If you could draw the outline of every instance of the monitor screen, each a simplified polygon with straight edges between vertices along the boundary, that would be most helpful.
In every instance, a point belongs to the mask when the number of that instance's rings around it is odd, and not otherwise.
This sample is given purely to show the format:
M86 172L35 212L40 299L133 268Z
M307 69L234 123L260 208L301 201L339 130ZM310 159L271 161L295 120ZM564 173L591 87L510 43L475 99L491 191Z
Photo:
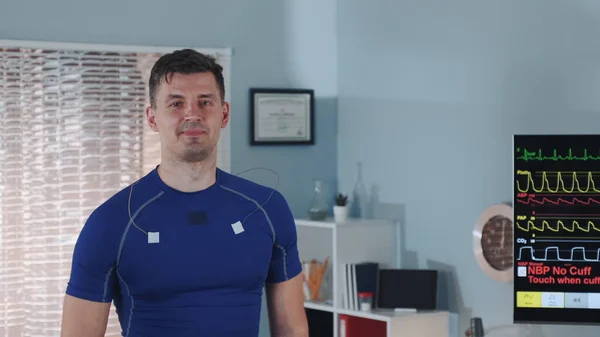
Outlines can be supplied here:
M376 304L378 309L393 309L402 308L422 310L435 310L437 306L438 274L436 270L414 269L380 269Z
M514 322L519 323L574 323L591 324L600 322L600 135L518 135L513 138L514 152L514 182L513 186L514 232L513 256L514 270Z

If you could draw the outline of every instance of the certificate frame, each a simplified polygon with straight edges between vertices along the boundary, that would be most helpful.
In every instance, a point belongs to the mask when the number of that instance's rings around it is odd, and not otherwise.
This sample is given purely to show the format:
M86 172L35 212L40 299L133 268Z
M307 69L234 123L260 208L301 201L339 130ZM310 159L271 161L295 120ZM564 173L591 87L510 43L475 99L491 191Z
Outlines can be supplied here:
M311 145L315 144L314 131L314 90L298 88L249 88L250 104L250 145Z

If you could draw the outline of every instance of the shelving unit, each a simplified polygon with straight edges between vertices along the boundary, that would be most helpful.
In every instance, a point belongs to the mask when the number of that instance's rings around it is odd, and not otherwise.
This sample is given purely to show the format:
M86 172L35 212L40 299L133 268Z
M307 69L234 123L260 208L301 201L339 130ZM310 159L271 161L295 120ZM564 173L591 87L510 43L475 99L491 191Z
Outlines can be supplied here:
M444 311L424 312L397 312L393 310L383 310L375 309L367 312L363 311L344 309L342 305L343 273L343 264L369 261L378 262L381 268L397 268L399 252L397 244L398 240L398 228L395 223L382 220L360 219L351 219L347 222L337 224L331 218L324 221L314 221L303 219L296 219L300 256L303 261L309 261L315 259L322 261L329 257L329 269L322 287L324 294L325 300L320 302L310 301L305 301L305 308L329 312L333 315L333 325L334 337L338 337L340 328L340 314L386 322L387 332L387 337L444 337L449 336L449 313Z

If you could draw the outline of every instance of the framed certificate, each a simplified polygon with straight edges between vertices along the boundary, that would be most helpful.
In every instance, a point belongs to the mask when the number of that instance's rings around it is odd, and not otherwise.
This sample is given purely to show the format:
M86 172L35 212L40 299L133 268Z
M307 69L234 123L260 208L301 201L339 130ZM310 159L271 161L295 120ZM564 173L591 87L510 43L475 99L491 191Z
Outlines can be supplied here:
M251 145L310 145L314 144L314 91L310 89L282 89L260 88L250 88L251 133Z

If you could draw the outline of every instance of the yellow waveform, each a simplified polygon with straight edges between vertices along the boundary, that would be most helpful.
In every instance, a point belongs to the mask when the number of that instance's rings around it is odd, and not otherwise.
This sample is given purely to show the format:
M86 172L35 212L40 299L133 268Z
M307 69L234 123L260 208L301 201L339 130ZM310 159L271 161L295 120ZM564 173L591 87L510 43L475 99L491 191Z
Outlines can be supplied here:
M516 222L517 228L527 232L532 231L537 231L544 232L545 230L549 230L554 232L558 232L562 230L568 232L575 232L575 230L579 230L585 232L589 232L592 230L600 232L600 227L597 227L597 225L591 221L588 221L587 224L582 226L578 221L572 221L570 225L563 224L563 221L559 220L554 225L550 225L547 221L543 220L541 225L537 225L532 221L528 221L526 226L521 225L519 222Z
M587 172L587 181L585 184L586 188L582 188L579 179L577 172L572 172L571 175L572 181L570 186L566 186L563 180L563 176L561 172L556 173L556 184L554 184L555 188L553 190L548 180L546 171L542 172L541 186L537 187L535 182L534 182L532 173L528 171L519 171L516 173L527 177L527 182L525 187L523 188L518 180L516 182L518 192L530 192L530 189L536 192L549 192L553 193L564 192L568 193L577 192L583 193L592 192L600 192L600 190L595 187L595 183L592 176L592 172Z

